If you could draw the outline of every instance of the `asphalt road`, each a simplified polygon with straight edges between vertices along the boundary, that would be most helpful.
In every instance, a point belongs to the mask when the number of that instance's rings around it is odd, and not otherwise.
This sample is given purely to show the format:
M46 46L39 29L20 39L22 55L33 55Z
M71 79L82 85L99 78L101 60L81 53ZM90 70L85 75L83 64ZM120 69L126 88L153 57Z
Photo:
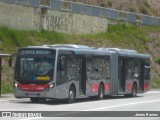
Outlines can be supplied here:
M1 113L7 111L12 111L12 118L8 117L0 117L0 119L4 119L6 120L13 119L18 120L16 119L23 120L35 120L56 119L60 120L66 118L64 119L73 120L81 120L82 118L78 118L82 116L83 116L83 120L84 119L90 120L90 119L94 120L100 119L109 120L107 119L116 120L160 120L160 92L159 90L154 91L156 90L142 94L138 94L138 96L134 98L126 98L123 96L117 96L107 97L103 100L89 99L80 99L76 100L76 102L72 104L68 104L63 100L47 100L46 102L42 101L38 103L31 103L29 99L17 99L12 96L14 95L7 95L0 97L0 109ZM48 111L50 112L45 112L39 113L35 111L37 111ZM41 115L44 116L44 115L49 116L49 117L41 117ZM25 113L25 111L30 111L29 113ZM34 114L30 113L32 110ZM50 116L55 116L51 118L50 118ZM31 116L35 116L36 117L31 117ZM38 118L36 116L37 114ZM21 116L19 117L16 116ZM102 117L99 116L104 116ZM128 116L126 117L123 116Z

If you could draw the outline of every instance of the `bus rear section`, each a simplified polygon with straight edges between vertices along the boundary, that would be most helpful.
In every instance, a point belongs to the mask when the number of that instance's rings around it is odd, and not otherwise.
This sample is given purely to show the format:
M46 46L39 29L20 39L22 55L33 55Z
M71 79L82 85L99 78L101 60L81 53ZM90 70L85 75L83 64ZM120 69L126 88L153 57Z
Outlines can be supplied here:
M134 97L139 93L147 92L150 88L150 78L151 64L150 62L151 56L147 54L141 54L137 52L134 50L123 49L115 48L101 48L101 50L105 50L105 51L109 52L110 58L110 81L109 83L110 87L109 91L109 95L124 95L128 97Z
M150 57L149 55L139 54L141 55L133 54L128 56L120 55L119 58L119 64L118 68L119 72L118 76L119 80L119 94L124 94L126 96L133 96L133 97L137 95L137 93L142 93L148 91L150 88L150 71L151 67L150 62Z

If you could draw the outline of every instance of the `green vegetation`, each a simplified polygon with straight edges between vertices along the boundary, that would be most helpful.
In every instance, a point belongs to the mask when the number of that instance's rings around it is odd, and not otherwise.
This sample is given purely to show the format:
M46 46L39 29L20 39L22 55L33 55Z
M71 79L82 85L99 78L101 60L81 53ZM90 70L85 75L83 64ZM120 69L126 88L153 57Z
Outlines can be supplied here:
M160 88L160 79L156 79L152 84L152 88Z
M152 55L153 56L152 77L152 87L155 88L160 88L160 64L159 66L160 60L159 61L160 55L159 56L160 46L160 39L159 41L160 35L160 27L152 26L137 26L130 24L119 24L115 25L109 25L108 31L106 32L95 34L80 35L70 34L65 34L59 33L52 31L42 31L38 32L36 31L22 31L9 29L4 27L0 27L0 49L1 53L15 53L19 47L30 46L34 45L55 44L65 43L68 44L79 44L88 45L94 47L116 47L128 49L134 49L142 53L148 53ZM12 92L13 80L13 70L7 66L7 59L6 59L2 62L6 64L4 64L2 70L2 92L5 93Z
M33 31L22 31L9 29L4 27L0 27L0 50L5 52L9 52L10 53L15 52L15 50L19 47L35 45L39 45L47 43L53 44L58 43L65 43L64 35L56 33L57 32L51 31L53 32L47 31L43 31L39 32Z
M159 64L160 64L160 58L158 58L154 61Z

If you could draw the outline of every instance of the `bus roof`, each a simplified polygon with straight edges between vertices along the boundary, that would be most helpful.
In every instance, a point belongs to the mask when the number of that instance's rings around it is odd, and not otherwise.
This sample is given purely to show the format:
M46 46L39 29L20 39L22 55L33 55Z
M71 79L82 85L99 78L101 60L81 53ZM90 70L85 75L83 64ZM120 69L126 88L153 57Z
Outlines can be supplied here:
M63 50L72 50L77 54L89 54L104 55L109 55L111 53L115 53L115 52L119 54L119 56L130 57L146 58L148 58L152 57L148 54L142 54L137 52L137 51L129 49L112 48L96 48L83 45L67 44L55 44L53 45L34 46L30 46L21 48L22 49L32 49L30 48L37 49L48 49Z

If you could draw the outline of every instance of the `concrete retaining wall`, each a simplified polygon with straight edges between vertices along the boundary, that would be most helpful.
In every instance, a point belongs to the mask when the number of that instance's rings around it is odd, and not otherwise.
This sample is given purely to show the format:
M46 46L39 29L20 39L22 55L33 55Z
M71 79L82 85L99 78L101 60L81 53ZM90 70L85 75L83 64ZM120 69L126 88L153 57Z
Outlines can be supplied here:
M21 5L11 4L0 2L0 26L4 26L16 29L23 30L38 30L38 31L43 29L46 30L53 30L58 32L67 33L82 34L86 34L102 32L106 31L108 27L108 20L105 18L101 18L93 16L84 15L71 13L70 12L60 11L55 11L48 9L37 8L26 6Z

